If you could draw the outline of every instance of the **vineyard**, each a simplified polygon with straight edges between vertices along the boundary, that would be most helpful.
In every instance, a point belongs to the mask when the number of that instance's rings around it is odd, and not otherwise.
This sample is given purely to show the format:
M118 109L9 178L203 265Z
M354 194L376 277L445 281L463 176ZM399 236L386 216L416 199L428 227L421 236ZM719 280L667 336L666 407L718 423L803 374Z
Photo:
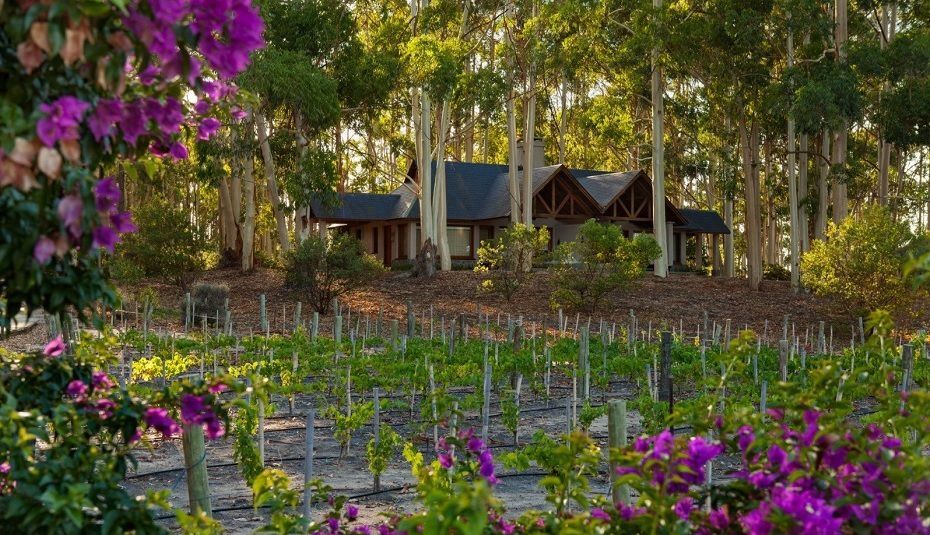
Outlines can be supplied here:
M208 442L199 459L178 441L150 433L135 453L140 463L123 482L132 493L166 489L169 505L182 509L204 507L231 533L271 526L279 531L304 516L321 523L332 513L334 496L346 497L353 519L346 530L433 510L425 466L441 470L455 453L454 437L464 432L487 447L494 460L486 476L503 505L501 523L545 511L560 522L583 518L593 522L607 504L635 504L643 491L632 476L617 468L632 460L616 448L669 430L677 436L726 442L728 430L754 425L758 434L787 414L817 408L842 427L860 428L874 422L890 425L895 435L916 446L925 441L926 419L907 416L900 393L926 386L930 369L923 337L901 345L878 316L864 322L842 343L827 324L795 325L789 317L759 333L737 329L730 320L705 317L665 325L641 324L634 311L620 321L559 314L540 318L488 316L480 308L448 318L408 306L406 322L335 309L325 328L318 313L303 319L299 308L273 332L262 298L258 322L244 333L227 314L214 314L212 320L187 306L184 333L153 332L146 314L114 311L102 342L117 359L109 371L120 383L148 395L187 380L241 385L221 395L231 408L225 436ZM702 479L693 483L694 507L710 512L716 500L727 501L744 462L728 451L701 465ZM176 525L175 514L157 516L167 526Z

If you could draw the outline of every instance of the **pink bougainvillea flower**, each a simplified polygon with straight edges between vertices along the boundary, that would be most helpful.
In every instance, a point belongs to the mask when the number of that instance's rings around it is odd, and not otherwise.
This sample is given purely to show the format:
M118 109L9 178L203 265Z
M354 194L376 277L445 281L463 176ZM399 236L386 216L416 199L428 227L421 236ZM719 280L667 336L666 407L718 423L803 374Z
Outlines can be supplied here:
M72 96L64 96L51 103L41 104L40 109L45 115L37 124L37 135L45 146L52 146L61 139L74 140L78 138L78 127L89 104Z
M66 346L61 335L59 335L46 344L43 350L43 353L45 356L56 357L60 356L65 350Z
M217 394L221 393L228 390L228 386L223 383L218 383L211 385L208 389L210 393Z
M212 117L208 117L202 120L198 128L198 139L203 140L209 140L219 129L221 125L218 119Z
M174 142L171 146L169 150L170 154L174 160L182 160L187 159L189 154L187 149L182 143L178 142Z
M144 419L147 425L159 431L165 438L169 438L174 435L180 433L180 428L175 420L170 417L166 409L158 407L151 407L147 409Z
M137 228L131 218L131 214L128 212L111 213L110 220L112 226L117 233L122 234L135 232Z
M182 0L149 0L149 5L156 20L162 23L169 24L174 24L180 21L183 17L189 13L189 2Z
M96 402L95 407L98 416L101 420L105 420L109 418L113 414L113 410L116 408L116 404L111 400L106 398L102 398Z
M117 232L112 227L104 226L98 226L92 231L93 239L93 246L96 248L102 248L107 250L112 253L115 249L115 245L120 241Z
M66 394L70 397L78 399L84 398L88 392L88 388L87 384L80 380L75 379L69 382L66 388Z
M117 99L101 99L87 121L87 124L95 140L99 142L105 137L113 135L116 125L123 114L123 105L121 101Z
M94 187L95 205L99 212L109 212L115 209L121 197L121 193L119 187L113 177L106 177L96 183Z
M73 239L81 236L81 220L83 213L83 202L76 194L69 194L60 200L57 211L59 217Z
M591 509L590 514L591 517L597 519L605 521L610 521L610 516L604 509L597 507Z
M147 132L148 124L148 119L142 102L138 101L134 101L124 106L123 112L119 122L119 126L123 133L123 139L131 145L135 145L138 139Z
M92 383L95 389L108 390L114 387L114 383L106 373L101 371L97 371L92 374Z
M34 247L33 253L33 257L38 264L43 265L48 263L56 250L55 242L46 236L43 235L39 237Z

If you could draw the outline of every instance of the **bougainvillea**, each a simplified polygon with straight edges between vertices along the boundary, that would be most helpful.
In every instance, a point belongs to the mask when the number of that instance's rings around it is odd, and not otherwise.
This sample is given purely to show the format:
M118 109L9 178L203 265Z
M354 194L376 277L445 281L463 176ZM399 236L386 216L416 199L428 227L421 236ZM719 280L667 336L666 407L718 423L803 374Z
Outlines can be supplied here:
M147 154L178 159L188 157L187 139L208 139L220 129L222 117L231 118L230 101L236 91L230 80L247 66L251 52L262 46L263 23L251 0L161 0L118 2L95 0L84 2L23 0L0 3L0 49L5 67L0 72L0 84L7 89L0 97L0 227L3 233L0 260L0 301L4 301L3 326L24 306L54 313L70 310L80 313L96 301L112 299L112 292L101 275L97 258L102 250L112 251L122 234L135 230L129 214L120 209L120 192L115 180L107 176L118 162Z

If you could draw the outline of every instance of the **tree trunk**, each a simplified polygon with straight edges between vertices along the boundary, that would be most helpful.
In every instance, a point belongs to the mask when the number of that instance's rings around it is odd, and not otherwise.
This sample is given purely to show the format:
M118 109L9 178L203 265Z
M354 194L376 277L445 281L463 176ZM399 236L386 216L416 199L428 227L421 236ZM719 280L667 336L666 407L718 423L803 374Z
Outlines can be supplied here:
M290 250L289 238L286 220L282 209L280 203L278 186L275 175L275 167L268 137L269 134L264 116L259 111L254 114L262 156L264 163L264 167L269 197L276 223L278 239L283 254Z
M254 165L251 149L251 144L254 140L254 125L250 123L246 126L247 138L243 141L246 148L241 167L242 171L243 199L245 204L242 228L242 261L241 265L243 271L251 271L254 267L255 216L255 200Z
M559 163L563 165L566 161L566 147L567 119L568 115L567 110L567 81L564 70L562 74L560 97L561 101L559 124Z
M847 217L848 209L847 190L845 172L848 148L848 122L844 119L837 136L834 147L835 155L833 162L841 168L842 172L840 176L834 176L833 193L833 218L836 223L840 223ZM847 0L836 0L835 9L835 43L837 50L837 61L844 64L847 62L847 52L848 30L847 26L848 16L848 7Z
M535 138L536 112L535 77L534 71L536 66L531 66L527 86L528 95L525 101L524 112L525 116L523 172L521 200L522 204L522 222L528 226L533 226L533 185Z
M735 231L733 218L734 214L734 201L728 192L724 204L724 215L725 225L730 229L730 233L724 236L724 276L731 278L735 276L734 233Z
M450 104L446 99L441 106L440 121L437 143L437 163L433 203L433 221L435 229L437 252L440 263L440 269L444 271L451 270L451 259L446 228L447 222L447 203L445 165L445 150L447 131L449 126Z
M665 178L664 137L664 89L658 47L653 47L652 52L652 77L651 86L653 141L653 229L655 238L661 250L661 254L654 264L654 275L665 278L668 274L668 261L669 257L665 211ZM663 0L653 0L653 5L657 10L662 8Z
M829 196L828 187L830 171L831 155L831 143L832 135L829 131L825 130L821 134L821 153L818 162L819 171L818 190L818 205L817 218L815 224L815 239L821 240L825 239L828 214Z
M760 231L759 186L759 175L756 157L758 155L759 129L757 122L747 126L747 118L742 116L739 124L742 149L742 164L744 179L746 214L745 234L747 253L747 271L750 289L759 291L762 278L762 267Z
M800 225L799 210L798 185L796 179L796 141L795 122L789 111L787 126L787 140L788 148L787 152L788 168L789 203L790 235L790 255L789 259L792 289L796 292L800 289L800 274L799 259L801 227ZM794 66L794 47L793 34L790 30L787 39L787 50L788 54L787 61L789 70Z
M879 204L886 207L889 202L889 173L892 144L884 140L883 133L880 129L878 135L879 152L878 157L879 174L877 195ZM879 39L881 49L884 50L894 38L896 27L897 4L893 2L889 4L883 4L881 10ZM883 93L889 91L891 85L886 81L881 89Z
M511 57L508 66L508 76L509 96L507 100L507 125L509 154L508 163L508 178L511 213L511 223L519 223L521 219L521 190L518 172L519 158L517 147L516 107L515 75L516 63L515 58ZM515 8L512 0L508 5L508 11L511 17L515 17ZM508 38L511 50L513 47L513 38Z

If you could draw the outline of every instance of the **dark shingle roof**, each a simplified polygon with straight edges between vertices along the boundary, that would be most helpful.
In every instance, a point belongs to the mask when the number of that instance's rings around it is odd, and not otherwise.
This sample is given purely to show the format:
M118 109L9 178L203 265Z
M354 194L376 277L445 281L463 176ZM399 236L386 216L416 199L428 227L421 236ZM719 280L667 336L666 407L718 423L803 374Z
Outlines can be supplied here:
M311 208L315 217L327 219L362 220L380 220L393 218L402 196L393 194L351 193L342 193L340 197L340 203L334 207L326 206L317 199L311 200Z
M687 224L679 226L678 229L688 231L715 234L729 234L730 230L717 212L708 210L701 210L684 208L680 208L679 211L687 219Z
M603 211L615 199L617 195L627 187L640 172L606 173L602 173L578 176L573 169L571 174L575 175L578 181L591 195L596 200Z
M452 220L484 220L508 217L510 213L510 194L508 184L508 166L504 164L467 163L446 161L445 165L447 196L447 219ZM406 183L389 194L347 193L340 196L340 205L334 208L324 206L318 201L311 201L311 208L316 218L332 220L359 221L420 218L419 202L412 179L408 177ZM580 185L603 210L640 175L641 171L615 173L597 170L567 169ZM669 203L675 222L684 219L688 222L678 228L689 231L708 233L730 233L717 212L685 209L677 210ZM555 165L533 169L533 186L535 192L563 166ZM435 181L436 162L432 162L432 176ZM677 212L684 216L678 219Z

